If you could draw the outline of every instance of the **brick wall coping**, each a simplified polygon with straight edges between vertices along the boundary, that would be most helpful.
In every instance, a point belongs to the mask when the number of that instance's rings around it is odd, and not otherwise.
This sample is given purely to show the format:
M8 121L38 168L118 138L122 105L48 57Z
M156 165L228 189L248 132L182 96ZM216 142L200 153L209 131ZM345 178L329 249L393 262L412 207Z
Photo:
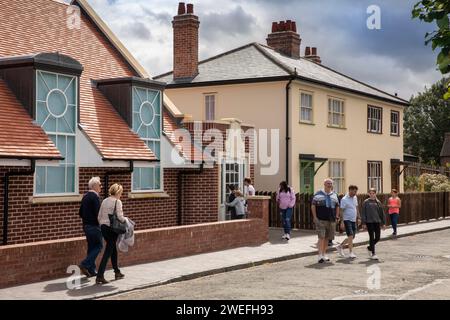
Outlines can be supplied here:
M269 200L272 198L269 196L249 196L245 199L254 200Z
M45 197L33 196L29 197L29 202L32 204L41 204L62 203L81 202L83 195L72 195L70 196L63 196Z

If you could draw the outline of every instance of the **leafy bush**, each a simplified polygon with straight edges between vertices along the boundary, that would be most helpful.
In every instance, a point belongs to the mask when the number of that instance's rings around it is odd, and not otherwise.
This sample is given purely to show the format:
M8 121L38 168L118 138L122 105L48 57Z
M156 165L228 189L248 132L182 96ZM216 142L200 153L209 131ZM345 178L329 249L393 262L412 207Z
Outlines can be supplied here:
M415 192L419 191L419 178L416 176L407 176L404 182L404 188L406 192Z
M450 179L444 175L440 174L422 174L419 179L419 185L424 189L422 190L427 192L434 191L432 192L446 191L450 191Z

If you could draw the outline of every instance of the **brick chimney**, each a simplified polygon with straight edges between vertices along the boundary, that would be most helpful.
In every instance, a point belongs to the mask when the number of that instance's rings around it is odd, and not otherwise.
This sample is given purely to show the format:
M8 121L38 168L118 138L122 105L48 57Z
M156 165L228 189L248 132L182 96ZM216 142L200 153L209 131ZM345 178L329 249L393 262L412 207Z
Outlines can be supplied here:
M172 22L173 26L173 34L174 48L173 52L174 56L173 64L174 80L185 78L192 78L198 75L198 69L199 33L199 24L200 24L198 16L194 15L194 4L186 4L180 1L178 8L178 15L175 16Z
M272 33L268 35L267 40L267 45L279 52L292 58L299 59L300 57L300 46L301 40L299 35L297 31L296 21L286 20L288 21L273 22L272 27Z
M321 64L321 59L317 54L317 48L315 47L306 47L305 52L305 58L314 62Z

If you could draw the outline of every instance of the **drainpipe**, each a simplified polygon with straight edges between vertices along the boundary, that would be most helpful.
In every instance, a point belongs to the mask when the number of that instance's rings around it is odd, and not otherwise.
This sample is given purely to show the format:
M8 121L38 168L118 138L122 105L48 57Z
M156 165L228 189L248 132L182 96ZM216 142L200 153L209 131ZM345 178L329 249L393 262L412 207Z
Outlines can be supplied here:
M290 97L289 93L291 85L294 79L295 81L295 76L296 74L297 76L297 72L295 69L295 75L293 75L290 79L286 86L286 179L285 179L288 184L289 184L289 162L290 164L289 157L289 150L290 140L291 138L289 134L290 127L290 123L289 102L289 97Z
M197 170L180 170L178 173L177 182L178 186L178 192L177 190L178 195L177 202L177 225L180 226L182 225L183 209L182 202L183 198L183 194L182 179L183 175L189 175L193 174L198 175L202 174L204 170L204 162L202 162L199 169Z
M17 172L9 172L5 173L4 182L4 193L3 210L4 208L3 217L3 245L7 245L8 241L8 229L9 207L9 178L11 177L24 176L34 175L36 166L36 159L31 159L31 168L29 171Z
M106 198L110 195L108 194L109 190L109 177L112 175L118 175L125 174L129 174L134 172L134 163L131 159L129 162L129 168L128 170L118 171L107 171L105 174L104 180L105 182L105 191L104 189L105 198Z

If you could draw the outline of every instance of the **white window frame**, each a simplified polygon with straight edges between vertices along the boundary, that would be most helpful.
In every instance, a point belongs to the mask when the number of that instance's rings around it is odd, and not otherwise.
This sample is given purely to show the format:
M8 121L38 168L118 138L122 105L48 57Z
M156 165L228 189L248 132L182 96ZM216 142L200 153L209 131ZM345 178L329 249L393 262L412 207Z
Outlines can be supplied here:
M38 100L38 90L37 85L38 81L39 73L44 73L56 75L60 75L68 77L73 77L75 81L75 96L76 108L74 116L74 127L75 133L62 133L58 132L46 131L43 127L42 129L50 140L50 136L52 135L56 136L56 142L59 137L64 136L67 142L67 136L70 136L74 138L74 164L73 162L74 170L74 192L56 193L37 193L36 183L37 175L37 171L36 169L33 178L33 197L57 197L66 196L79 195L79 169L76 162L77 154L76 156L77 144L76 133L78 124L79 104L79 78L76 76L68 74L52 72L44 70L37 69L35 73L35 102L34 109L36 115L38 110L36 110L38 102L43 102L47 103L47 101ZM44 167L47 175L47 171L48 165L38 165L37 163L36 167ZM67 170L65 176L65 180L67 183ZM50 89L51 92L55 89Z
M312 92L300 91L300 107L299 122L302 123L313 124L314 122L314 97ZM304 106L303 103L303 96L308 96L310 97L311 105L309 106ZM307 109L310 113L310 119L304 119L303 116L303 111Z
M131 175L131 193L159 193L164 192L164 169L160 161L159 165L143 166L136 166L135 168L141 169L152 168L160 167L160 188L158 189L142 190L138 189L138 190L134 189L134 177L135 171ZM155 91L159 92L160 114L160 122L159 129L160 127L159 139L145 138L139 137L146 143L147 147L149 143L156 142L160 142L160 157L162 157L162 137L163 115L163 102L162 97L163 93L159 90L151 89L143 87L137 86L132 86L132 90L138 89L145 90ZM153 174L154 181L157 175ZM132 123L132 128L134 128L134 123ZM146 102L145 100L142 104ZM138 134L137 132L134 133Z
M213 121L215 120L216 112L217 98L217 94L215 93L208 93L204 94L205 117L205 121Z
M345 100L343 99L338 98L334 97L328 97L328 126L334 128L345 128L346 123L345 114ZM334 101L339 102L341 108L340 112L335 112L334 109ZM338 115L341 120L341 123L337 124L333 123L334 115Z
M345 164L345 160L339 159L331 159L328 161L329 171L329 176L334 182L334 191L339 194L344 193L345 193L346 188L345 181L346 181L345 176L346 171ZM334 169L334 164L337 164L336 163L340 165L341 176L336 175L336 174L333 169ZM340 190L336 190L338 185Z
M367 123L367 131L370 133L382 134L383 120L383 108L375 106L369 105L368 104Z
M368 161L368 189L373 188L377 189L377 193L382 193L383 191L383 165L382 161Z
M392 136L400 136L400 113L399 111L391 110L391 114L390 112L391 117L390 121L391 125L391 132L390 132ZM397 122L395 122L394 123L393 118L394 113L397 117ZM396 127L396 132L393 131L393 126Z

